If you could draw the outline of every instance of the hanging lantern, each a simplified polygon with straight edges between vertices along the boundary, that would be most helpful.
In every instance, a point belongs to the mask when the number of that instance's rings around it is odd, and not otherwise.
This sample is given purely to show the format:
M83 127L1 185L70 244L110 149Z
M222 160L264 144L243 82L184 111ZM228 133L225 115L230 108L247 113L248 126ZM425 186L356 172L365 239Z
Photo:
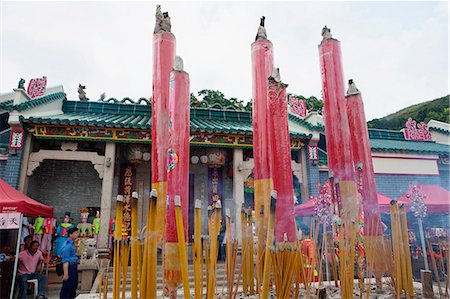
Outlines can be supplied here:
M214 166L223 166L225 163L225 155L224 151L218 149L214 149L210 151L208 155L209 159L208 164Z
M151 156L152 155L148 152L145 152L144 154L143 152L142 159L147 162L148 161L150 160Z
M194 155L194 156L191 157L191 163L194 164L198 164L199 160L199 157Z
M201 163L206 164L208 161L208 156L204 155L203 154L200 158Z

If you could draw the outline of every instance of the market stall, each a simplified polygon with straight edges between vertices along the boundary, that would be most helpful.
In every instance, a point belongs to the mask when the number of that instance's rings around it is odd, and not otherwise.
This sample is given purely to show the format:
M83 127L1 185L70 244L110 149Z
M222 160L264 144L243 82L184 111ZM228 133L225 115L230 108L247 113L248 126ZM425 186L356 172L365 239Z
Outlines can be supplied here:
M18 191L1 179L0 180L0 268L0 298L12 298L13 294L18 263L17 257L20 249L20 244L22 229L23 216L38 217L53 217L53 208L44 205L30 198Z

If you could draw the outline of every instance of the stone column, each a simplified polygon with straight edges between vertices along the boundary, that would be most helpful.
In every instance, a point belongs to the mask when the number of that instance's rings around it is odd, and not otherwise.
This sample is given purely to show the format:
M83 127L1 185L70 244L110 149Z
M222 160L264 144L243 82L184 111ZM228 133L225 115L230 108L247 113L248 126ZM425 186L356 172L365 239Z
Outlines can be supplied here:
M26 133L26 136L23 148L23 152L22 161L21 165L23 165L23 167L21 167L19 181L19 186L18 190L26 195L28 184L27 170L29 158L32 144L32 134L30 133Z
M105 157L104 172L102 184L101 209L100 211L101 215L101 221L99 234L97 248L102 249L108 249L109 225L109 221L111 214L111 208L113 188L114 171L115 163L115 158L116 144L111 142L105 144Z
M235 203L235 237L240 243L241 241L241 208L244 201L244 177L242 172L243 166L243 150L239 148L235 148L233 151L233 196Z

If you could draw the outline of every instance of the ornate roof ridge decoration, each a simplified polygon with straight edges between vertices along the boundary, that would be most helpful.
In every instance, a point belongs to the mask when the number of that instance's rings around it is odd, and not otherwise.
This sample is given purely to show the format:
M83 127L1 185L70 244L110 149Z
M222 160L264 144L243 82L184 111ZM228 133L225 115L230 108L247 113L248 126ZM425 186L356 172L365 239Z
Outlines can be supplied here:
M244 105L242 100L238 100L234 98L228 99L225 98L221 99L204 99L200 100L194 97L191 97L190 104L191 107L211 109L226 110L241 111L245 111L252 112L252 100L245 105Z
M99 102L107 103L122 104L129 104L142 105L142 104L150 106L151 104L150 100L146 98L142 97L135 101L128 97L126 97L121 100L111 97L112 98L107 99L104 97L102 96L105 94L101 94L103 95L96 101Z
M44 104L57 100L62 99L66 99L66 94L63 92L58 92L56 93L50 94L33 99L27 102L22 103L17 105L13 105L13 100L8 100L1 103L0 104L0 110L12 111L15 110L19 112L34 108L40 105Z
M434 131L442 134L449 135L450 135L450 131L448 130L436 127L428 127L429 132L430 131Z

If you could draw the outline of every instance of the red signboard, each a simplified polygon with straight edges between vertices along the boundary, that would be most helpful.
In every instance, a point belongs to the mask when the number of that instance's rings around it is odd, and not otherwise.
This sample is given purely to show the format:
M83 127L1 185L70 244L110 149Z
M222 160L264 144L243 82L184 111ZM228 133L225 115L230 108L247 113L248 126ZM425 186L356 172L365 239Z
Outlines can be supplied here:
M30 97L33 98L44 95L46 87L47 82L47 78L48 77L44 76L41 78L31 79L28 86L27 92Z
M306 102L302 99L298 97L290 95L289 98L289 102L290 108L292 113L302 118L304 118L306 115L307 111Z
M11 129L10 137L9 142L9 149L13 149L18 150L22 149L24 136L24 130L20 129Z
M409 118L406 123L405 126L404 133L405 139L410 140L431 141L432 141L431 137L431 133L430 133L427 125L423 122L417 124L417 122L411 118Z
M131 208L132 192L134 191L136 170L132 165L123 165L121 169L120 184L120 190L119 194L123 194L123 216L122 237L126 238L131 235Z

